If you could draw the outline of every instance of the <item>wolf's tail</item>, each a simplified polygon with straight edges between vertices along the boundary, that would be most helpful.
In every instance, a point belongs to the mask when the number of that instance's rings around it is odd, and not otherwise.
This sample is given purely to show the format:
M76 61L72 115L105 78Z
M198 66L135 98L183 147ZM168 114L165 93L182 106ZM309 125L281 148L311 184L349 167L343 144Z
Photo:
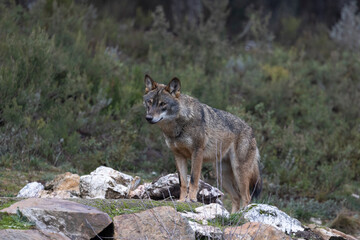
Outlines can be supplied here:
M255 199L253 198L257 198L259 197L262 190L262 178L261 174L260 174L257 180L256 180L254 185L253 186L251 190L251 200Z
M252 200L259 197L262 190L262 188L263 182L261 169L258 161L258 174L256 174L256 176L251 187L250 186L251 200Z

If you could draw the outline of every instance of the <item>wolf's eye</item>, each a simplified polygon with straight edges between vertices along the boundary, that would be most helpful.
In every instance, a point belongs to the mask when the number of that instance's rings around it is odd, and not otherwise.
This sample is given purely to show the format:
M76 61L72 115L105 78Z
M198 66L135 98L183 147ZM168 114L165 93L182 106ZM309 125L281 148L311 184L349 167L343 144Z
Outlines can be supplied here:
M150 106L151 105L153 101L151 100L153 99L149 99L148 101L147 99L147 102Z
M167 103L161 102L160 102L159 106L162 107L164 107L166 104Z

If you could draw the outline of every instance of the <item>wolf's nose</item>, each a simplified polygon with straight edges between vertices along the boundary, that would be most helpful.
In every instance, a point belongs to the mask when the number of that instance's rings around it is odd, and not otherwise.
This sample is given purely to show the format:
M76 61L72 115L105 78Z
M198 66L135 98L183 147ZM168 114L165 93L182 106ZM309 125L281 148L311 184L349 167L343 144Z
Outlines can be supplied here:
M151 115L146 115L146 120L150 122L154 119L153 118Z

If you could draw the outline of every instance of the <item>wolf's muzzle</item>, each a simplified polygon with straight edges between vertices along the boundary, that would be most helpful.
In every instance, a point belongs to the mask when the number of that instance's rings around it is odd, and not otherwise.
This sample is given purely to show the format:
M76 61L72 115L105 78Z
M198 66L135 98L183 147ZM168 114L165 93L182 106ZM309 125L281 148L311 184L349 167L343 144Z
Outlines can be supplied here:
M145 117L148 122L151 123L152 123L153 118L154 117L150 115L146 115L146 117Z
M150 115L146 115L145 119L146 117L146 119L149 123L154 124L162 120L164 118L157 119L159 120L154 119L154 117Z

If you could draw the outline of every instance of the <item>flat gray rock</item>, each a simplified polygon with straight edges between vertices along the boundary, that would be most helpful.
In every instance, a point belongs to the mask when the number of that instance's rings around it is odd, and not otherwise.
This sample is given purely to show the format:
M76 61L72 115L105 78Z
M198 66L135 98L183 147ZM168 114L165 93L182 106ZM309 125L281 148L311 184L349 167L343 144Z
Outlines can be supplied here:
M52 233L61 233L72 239L90 239L110 225L112 221L110 217L106 214L93 207L86 206L78 203L66 200L58 199L29 198L18 202L5 209L1 210L1 212L5 212L13 214L17 212L17 208L31 221L35 223L37 228L41 231L44 231Z
M114 217L114 239L118 240L129 239L161 239L166 240L171 239L175 240L176 239L189 240L195 239L195 234L187 220L182 217L173 207L163 206L143 211L143 212L131 214L126 214Z
M43 233L37 230L24 230L10 229L6 229L4 230L0 230L0 240L9 240L13 239L20 240L46 240L50 239L63 240L69 240L71 239L61 234L51 233Z

